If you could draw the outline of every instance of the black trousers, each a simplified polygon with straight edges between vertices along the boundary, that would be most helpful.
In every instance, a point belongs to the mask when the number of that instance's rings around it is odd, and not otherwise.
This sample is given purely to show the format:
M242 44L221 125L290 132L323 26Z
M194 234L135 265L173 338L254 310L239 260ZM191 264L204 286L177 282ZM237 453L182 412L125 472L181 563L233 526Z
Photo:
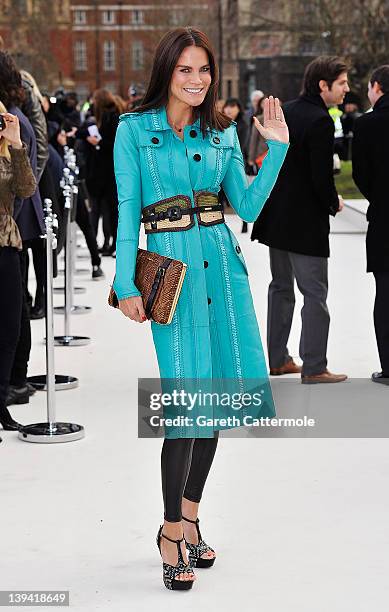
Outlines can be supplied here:
M389 272L385 271L381 272L374 272L376 287L376 294L374 308L374 322L376 338L381 365L382 371L385 375L389 377Z
M111 246L115 248L116 242L118 219L118 203L116 190L110 191L108 191L100 196L93 196L91 204L92 205L91 216L93 228L96 236L98 232L98 227L100 216L102 216L103 222L104 244L109 247L111 238L112 238Z
M218 441L218 430L212 438L200 438L196 439L190 438L165 439L162 447L161 460L162 487L164 504L164 517L167 522L179 522L182 518L181 507L182 497L194 502L200 502L207 477L215 454Z
M28 248L30 248L32 252L33 262L36 280L36 289L34 303L35 308L45 308L45 294L44 290L46 285L46 258L45 243L43 239L39 238L35 238L24 242L24 245L26 253L26 276L28 279L29 259ZM28 295L29 305L32 306L32 299L29 293Z
M20 325L20 332L11 372L10 383L15 386L24 386L26 383L28 363L31 349L31 334L30 313L29 298L27 286L27 249L24 242L23 247L23 251L19 251L18 256L19 260L22 289Z
M19 336L21 323L22 301L22 283L20 261L20 256L17 250L12 247L0 247L0 407L5 407L5 402L7 395L14 358Z
M76 221L84 235L91 258L92 266L100 266L101 260L98 250L95 231L92 224L91 213L89 213L84 200L79 192L77 203Z

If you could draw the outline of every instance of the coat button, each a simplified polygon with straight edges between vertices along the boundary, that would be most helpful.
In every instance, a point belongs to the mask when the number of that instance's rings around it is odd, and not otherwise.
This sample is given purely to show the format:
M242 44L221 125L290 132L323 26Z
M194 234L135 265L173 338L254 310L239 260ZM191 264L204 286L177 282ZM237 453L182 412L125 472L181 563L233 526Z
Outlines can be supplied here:
M208 305L211 304L211 298L208 297Z
M218 137L214 137L213 140L214 143L216 144L220 144L220 138Z
M209 264L208 265L208 261L205 260L204 263L204 268L207 268Z
M192 138L193 138L197 137L197 133L196 130L192 130L194 129L190 130L190 133L189 133Z
M154 136L151 140L152 143L157 144L159 143L159 138L155 137Z
M241 251L241 249L239 245L238 245L234 248L236 248L236 252L239 254Z
M196 161L200 161L201 159L201 155L199 154L194 154L193 159Z

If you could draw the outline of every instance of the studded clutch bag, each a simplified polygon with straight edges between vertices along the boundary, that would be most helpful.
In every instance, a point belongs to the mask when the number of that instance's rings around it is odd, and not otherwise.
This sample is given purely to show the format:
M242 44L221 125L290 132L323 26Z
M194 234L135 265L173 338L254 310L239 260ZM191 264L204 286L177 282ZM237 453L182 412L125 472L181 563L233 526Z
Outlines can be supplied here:
M177 304L186 272L187 266L184 262L163 256L156 253L141 249L138 249L136 267L135 284L141 293L146 316L157 323L166 325L171 323ZM118 309L119 303L116 294L112 286L111 287L108 298L108 304Z

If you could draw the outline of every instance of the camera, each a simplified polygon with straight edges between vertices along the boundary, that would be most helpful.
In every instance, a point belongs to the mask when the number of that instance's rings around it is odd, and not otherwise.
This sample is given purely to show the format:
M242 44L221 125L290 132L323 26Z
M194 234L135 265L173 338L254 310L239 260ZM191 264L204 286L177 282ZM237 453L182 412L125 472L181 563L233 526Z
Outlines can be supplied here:
M0 131L2 131L7 127L6 122L3 116L1 114L0 117Z

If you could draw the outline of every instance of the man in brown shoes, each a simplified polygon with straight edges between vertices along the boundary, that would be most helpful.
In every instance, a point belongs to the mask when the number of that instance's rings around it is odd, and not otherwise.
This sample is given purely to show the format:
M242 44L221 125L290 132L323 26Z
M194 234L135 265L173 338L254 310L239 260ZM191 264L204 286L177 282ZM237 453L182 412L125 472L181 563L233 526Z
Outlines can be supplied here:
M289 129L291 145L273 190L253 228L251 238L269 246L270 262L272 277L268 294L268 322L267 335L270 370L271 375L301 373L302 383L307 384L343 382L347 375L334 375L327 370L327 344L330 318L327 306L329 241L329 216L335 216L343 209L343 201L336 191L333 174L334 123L328 112L329 106L341 104L349 89L347 77L347 65L338 57L322 56L312 61L307 67L304 78L302 95L297 99L286 103L283 108ZM304 298L299 354L303 362L301 370L291 359L287 347L295 303L294 287L295 281Z

